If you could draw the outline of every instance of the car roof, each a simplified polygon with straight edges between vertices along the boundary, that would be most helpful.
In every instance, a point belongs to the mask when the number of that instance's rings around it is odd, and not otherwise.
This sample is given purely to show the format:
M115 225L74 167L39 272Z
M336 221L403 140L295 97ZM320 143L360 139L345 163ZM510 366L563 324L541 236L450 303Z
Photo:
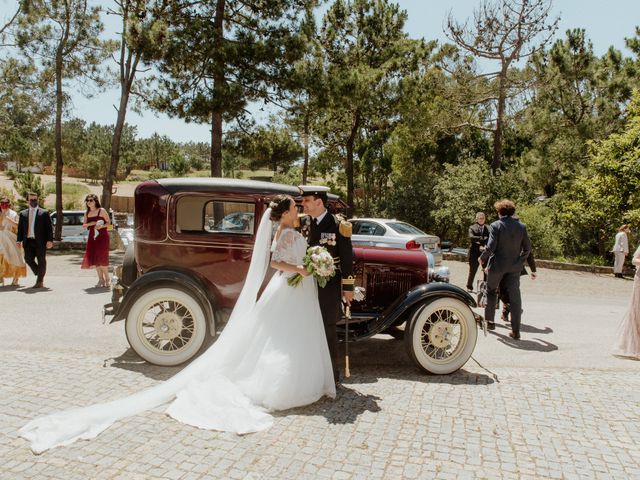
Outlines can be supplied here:
M253 194L276 194L281 193L288 194L294 197L299 197L300 193L298 188L294 186L264 181L213 177L190 177L188 178L166 178L156 180L160 185L172 194L187 191L207 191L244 193ZM333 200L338 200L338 196L330 193L328 197Z
M408 223L403 221L395 219L371 218L373 217L361 217L357 218L353 218L349 220L352 221L373 221L381 223L397 222L406 223Z

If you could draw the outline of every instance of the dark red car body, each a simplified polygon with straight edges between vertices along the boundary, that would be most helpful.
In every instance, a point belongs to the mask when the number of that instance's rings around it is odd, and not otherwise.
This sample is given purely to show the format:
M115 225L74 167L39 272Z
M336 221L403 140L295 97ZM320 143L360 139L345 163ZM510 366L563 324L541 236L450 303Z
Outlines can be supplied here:
M270 199L283 192L298 198L298 188L266 182L205 178L149 180L138 186L135 193L135 248L127 253L118 284L113 292L113 302L105 307L105 314L113 316L112 321L126 318L135 301L151 289L172 285L189 293L203 307L212 336L234 306L243 284L251 258L255 231ZM360 246L354 246L354 270L357 287L363 288L366 293L364 300L353 302L349 327L349 341L355 341L388 330L403 323L426 304L440 298L451 298L468 307L475 306L474 299L461 289L447 283L448 279L435 277L429 270L428 254L424 251ZM211 212L233 202L253 210L242 214L243 218L253 219L253 225L244 225L246 232L217 230L213 222L213 231L207 230L207 204L212 203ZM335 213L343 212L347 206L336 196L331 194L328 208ZM194 217L189 223L182 220L178 215ZM343 321L339 334L344 335L346 331ZM189 210L180 205L194 205Z

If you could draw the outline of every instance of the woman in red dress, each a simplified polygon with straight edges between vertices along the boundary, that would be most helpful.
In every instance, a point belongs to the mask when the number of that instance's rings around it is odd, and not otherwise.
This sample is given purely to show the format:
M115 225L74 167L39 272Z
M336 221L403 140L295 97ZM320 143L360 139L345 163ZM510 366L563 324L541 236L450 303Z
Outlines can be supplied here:
M89 233L86 246L86 249L81 268L84 269L95 267L97 271L99 280L96 287L110 287L110 283L108 271L109 261L109 240L108 227L110 223L108 214L105 209L101 208L98 197L94 194L88 194L85 199L87 207L83 222L83 227L87 229Z

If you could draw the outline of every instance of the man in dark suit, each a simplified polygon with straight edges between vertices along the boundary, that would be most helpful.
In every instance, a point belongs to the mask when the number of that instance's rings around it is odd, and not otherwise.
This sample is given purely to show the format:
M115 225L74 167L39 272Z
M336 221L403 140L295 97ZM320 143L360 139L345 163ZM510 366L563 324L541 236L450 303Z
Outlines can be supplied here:
M337 350L337 339L336 324L341 316L341 297L350 304L353 298L354 283L353 268L353 254L351 240L351 224L328 212L326 207L329 188L316 186L300 186L303 210L306 215L301 218L301 232L310 246L322 245L333 256L337 269L336 275L329 280L324 288L318 288L318 297L334 372L334 381L339 382L339 362Z
M520 282L520 276L524 263L531 251L531 243L525 225L513 218L516 208L514 203L509 200L499 200L494 206L500 218L491 224L488 242L480 257L481 264L487 273L487 304L485 308L485 316L488 330L495 330L495 308L498 288L504 288L506 294L510 300L511 320L512 331L509 335L516 340L520 338L521 305Z
M46 250L52 248L53 244L53 232L51 218L48 211L38 206L38 195L32 192L27 193L28 208L20 212L17 236L17 245L23 248L25 261L29 266L37 279L33 288L44 288L43 280L46 272Z
M475 223L469 227L468 236L470 240L470 244L468 257L469 265L469 272L466 285L469 292L473 291L473 283L479 264L479 258L486 245L489 236L489 232L488 228L485 224L486 218L484 212L476 212Z

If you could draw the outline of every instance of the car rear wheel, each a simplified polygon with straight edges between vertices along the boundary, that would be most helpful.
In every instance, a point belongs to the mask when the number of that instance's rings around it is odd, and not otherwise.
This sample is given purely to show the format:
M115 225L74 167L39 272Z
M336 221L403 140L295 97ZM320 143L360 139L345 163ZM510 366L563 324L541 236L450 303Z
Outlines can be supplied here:
M125 324L125 329L128 342L135 352L145 360L155 365L170 366L178 365L191 359L200 351L206 339L208 326L203 309L198 301L189 294L181 289L170 287L152 288L138 297L129 310Z
M408 323L405 336L405 345L409 355L420 368L432 374L449 374L461 368L468 360L473 352L477 339L477 329L473 313L467 305L459 300L447 297L435 300L417 309Z

